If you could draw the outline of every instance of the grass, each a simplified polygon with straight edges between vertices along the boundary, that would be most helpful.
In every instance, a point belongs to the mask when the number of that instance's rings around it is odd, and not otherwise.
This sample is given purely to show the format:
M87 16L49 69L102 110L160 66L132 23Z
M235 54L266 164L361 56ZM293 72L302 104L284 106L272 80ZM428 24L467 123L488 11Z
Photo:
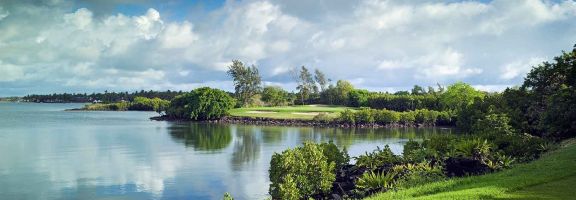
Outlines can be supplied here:
M314 116L320 113L325 113L332 117L337 117L341 111L349 108L347 107L338 106L318 105L304 105L300 106L288 106L266 107L237 108L230 110L230 116L247 117L257 117L279 119L295 119L310 120L314 118Z
M480 176L452 179L445 181L437 182L394 192L382 193L370 198L374 200L389 199L572 199L576 198L576 190L572 188L576 183L576 140L569 140L564 143L560 149L549 153L538 160L524 164L520 164L510 169L496 173Z

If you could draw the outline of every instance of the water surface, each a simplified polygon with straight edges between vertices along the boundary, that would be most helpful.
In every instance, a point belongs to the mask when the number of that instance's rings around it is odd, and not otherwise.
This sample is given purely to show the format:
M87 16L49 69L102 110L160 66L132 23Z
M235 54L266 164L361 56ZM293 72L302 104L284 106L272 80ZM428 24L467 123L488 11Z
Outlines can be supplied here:
M351 156L356 156L384 145L389 145L395 153L401 153L403 144L410 139L420 139L436 134L450 134L453 130L436 128L416 129L349 129L329 128L222 125L182 122L160 122L147 119L157 114L150 112L65 112L64 109L81 107L83 104L56 104L0 103L0 198L5 199L221 199L224 192L231 192L236 199L263 199L267 197L269 163L272 154L299 145L305 141L334 141L338 146L347 148Z

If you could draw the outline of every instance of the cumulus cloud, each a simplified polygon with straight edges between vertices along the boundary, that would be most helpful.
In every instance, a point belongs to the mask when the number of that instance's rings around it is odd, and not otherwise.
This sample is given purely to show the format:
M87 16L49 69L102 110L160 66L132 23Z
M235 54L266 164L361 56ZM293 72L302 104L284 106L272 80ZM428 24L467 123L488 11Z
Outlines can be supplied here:
M32 4L18 1L9 1L0 8L0 80L5 88L26 88L38 84L33 91L45 92L90 90L191 89L205 83L224 88L231 88L229 79L224 72L231 60L238 59L250 64L258 65L266 81L288 85L292 84L288 75L289 69L303 65L322 70L333 80L342 79L355 80L358 87L381 89L408 87L415 84L432 85L437 83L446 84L460 80L477 85L514 85L520 83L522 75L538 62L549 59L563 50L571 48L576 39L576 1L533 0L517 2L498 0L487 2L465 1L460 2L414 1L344 1L332 4L321 0L304 1L249 0L245 1L228 1L220 7L210 11L202 21L193 18L176 21L167 19L153 6L139 14L112 13L113 2L75 4L65 1L50 1ZM148 5L139 0L125 3ZM21 95L27 91L16 92L10 89L10 93Z

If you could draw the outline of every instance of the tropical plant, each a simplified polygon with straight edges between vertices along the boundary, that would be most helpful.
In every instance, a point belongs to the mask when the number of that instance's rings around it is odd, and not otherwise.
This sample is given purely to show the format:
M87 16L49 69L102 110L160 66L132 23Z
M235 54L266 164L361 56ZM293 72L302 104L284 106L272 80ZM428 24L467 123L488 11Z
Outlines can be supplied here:
M356 184L356 188L363 190L383 190L391 188L394 186L394 179L397 174L393 171L389 171L385 173L383 172L378 172L376 173L372 171L368 171L370 172L366 172L354 183Z
M365 167L369 169L376 169L383 166L388 165L393 165L400 162L401 158L393 153L388 145L386 145L382 150L379 146L375 151L369 153L367 152L366 151L364 155L361 155L357 157L355 157L357 167Z
M316 144L309 142L305 142L304 146L286 150L280 154L276 153L272 156L271 165L269 172L269 176L271 183L269 189L270 196L275 199L301 199L309 197L314 194L318 194L326 192L331 188L336 177L334 172L336 165L336 160L342 164L345 159L336 155L336 151L333 148L332 144L322 145L324 144Z
M204 88L199 88L192 91L176 97L171 101L166 113L169 116L174 118L198 120L211 120L220 118L228 114L228 111L234 107L235 101L232 97L222 90L203 87Z

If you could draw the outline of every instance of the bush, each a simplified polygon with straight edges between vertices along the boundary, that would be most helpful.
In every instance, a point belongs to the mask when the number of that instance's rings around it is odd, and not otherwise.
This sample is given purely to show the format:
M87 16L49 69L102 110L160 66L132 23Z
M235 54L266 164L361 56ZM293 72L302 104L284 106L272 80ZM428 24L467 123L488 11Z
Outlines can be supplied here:
M439 135L435 135L428 139L423 142L422 146L429 150L436 152L438 155L443 157L448 155L453 149L453 145L455 142L457 138L456 137L452 135L441 134Z
M356 117L354 112L349 109L347 109L341 112L339 117L338 118L339 121L343 123L350 124L352 125L356 123Z
M176 118L198 120L208 120L217 119L227 115L229 110L233 108L235 104L235 100L227 93L221 90L204 87L193 90L189 93L177 96L172 100L166 112L167 115Z
M401 112L400 115L400 119L399 121L404 124L409 124L414 123L416 119L415 118L414 112Z
M394 179L397 174L393 171L390 171L386 173L383 172L379 173L375 173L371 171L367 172L365 172L356 182L356 188L364 190L373 190L380 191L386 189L392 188L394 185Z
M271 165L269 172L269 176L271 183L269 188L269 192L273 199L304 199L309 197L314 194L319 194L327 192L331 189L332 185L336 177L334 173L337 165L341 165L347 162L347 155L337 149L333 143L317 144L305 142L304 146L286 150L280 154L276 153L272 156Z
M334 119L329 114L325 113L319 113L318 115L314 116L313 121L314 121L322 123L329 123L333 121Z
M398 123L400 120L400 114L397 112L386 110L385 109L383 110L375 111L374 113L375 122L376 122L380 124L389 124Z
M276 86L268 86L263 89L261 97L262 100L272 106L276 106L285 105L287 104L289 100L289 93L280 87Z
M464 139L457 142L454 147L455 147L456 155L465 157L481 161L483 162L487 160L490 155L493 145L486 140L484 139L475 138L473 139Z
M361 155L357 157L355 157L356 161L356 165L359 167L365 167L372 170L387 165L391 165L399 163L401 160L401 158L393 153L388 145L386 145L383 150L378 147L377 149L370 153L366 152L365 155Z
M322 147L322 151L326 158L327 158L328 162L334 162L335 164L336 169L337 169L349 163L350 159L350 158L345 147L341 150L331 141L327 142L329 143L324 143L318 144Z
M508 135L515 134L516 131L509 125L511 119L505 114L487 114L483 119L477 120L477 122L472 125L472 133L477 134L482 134L486 135L487 134L504 135Z
M433 182L441 181L446 179L442 166L438 165L433 165L427 162L422 162L415 164L410 164L410 163L402 165L395 166L393 169L399 173L400 175L397 181L397 187L402 188L409 188L428 183Z
M370 124L374 123L375 119L373 114L375 110L373 110L368 108L364 108L354 113L356 117L356 118L355 122L361 124Z

